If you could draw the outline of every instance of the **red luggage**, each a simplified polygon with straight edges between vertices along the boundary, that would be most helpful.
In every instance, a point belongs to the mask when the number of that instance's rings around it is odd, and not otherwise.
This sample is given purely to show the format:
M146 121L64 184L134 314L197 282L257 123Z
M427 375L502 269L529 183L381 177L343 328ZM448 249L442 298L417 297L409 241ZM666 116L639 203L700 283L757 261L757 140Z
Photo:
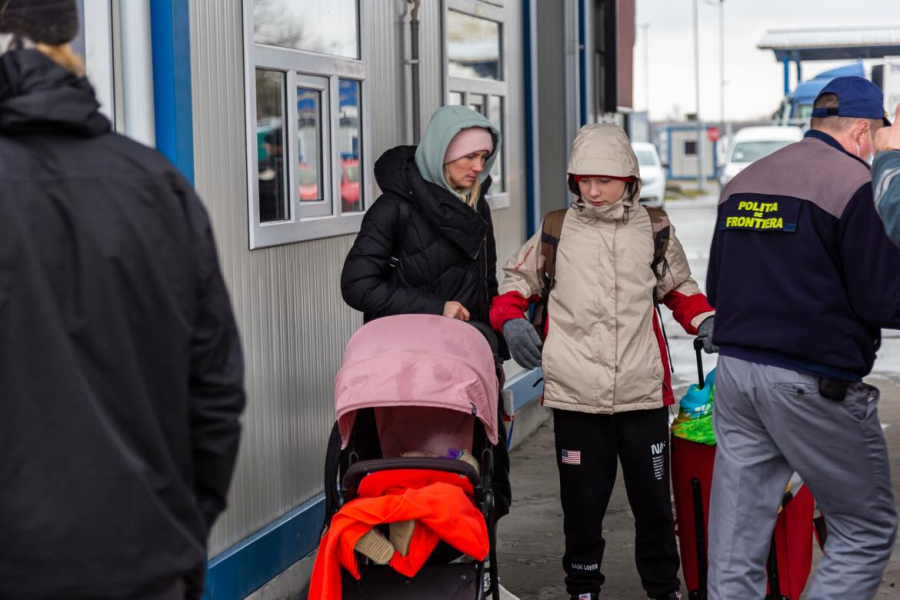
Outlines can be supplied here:
M678 536L683 574L689 598L693 600L707 599L707 561L709 504L715 453L715 447L696 443L672 436L671 452L673 488L676 516L676 532ZM768 564L768 600L799 600L807 581L811 569L813 534L814 500L807 486L802 486L786 494L775 526Z
M711 487L716 447L693 442L672 435L671 466L676 519L676 531L679 541L683 575L690 600L703 600L707 599L708 535L708 522ZM767 600L799 600L807 581L811 569L815 502L808 488L801 484L785 494L773 534L767 566L768 578ZM701 386L704 379L698 356Z

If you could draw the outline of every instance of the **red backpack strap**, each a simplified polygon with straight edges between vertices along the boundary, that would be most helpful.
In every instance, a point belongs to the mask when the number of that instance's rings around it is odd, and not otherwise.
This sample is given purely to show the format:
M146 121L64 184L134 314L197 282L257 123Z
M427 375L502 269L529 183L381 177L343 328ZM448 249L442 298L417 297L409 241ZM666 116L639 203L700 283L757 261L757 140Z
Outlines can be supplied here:
M543 339L546 326L547 312L547 306L550 292L555 284L555 269L558 246L567 209L560 209L549 213L544 217L540 241L540 253L542 258L539 273L539 277L541 284L541 292L539 301L535 304L532 321L539 335Z

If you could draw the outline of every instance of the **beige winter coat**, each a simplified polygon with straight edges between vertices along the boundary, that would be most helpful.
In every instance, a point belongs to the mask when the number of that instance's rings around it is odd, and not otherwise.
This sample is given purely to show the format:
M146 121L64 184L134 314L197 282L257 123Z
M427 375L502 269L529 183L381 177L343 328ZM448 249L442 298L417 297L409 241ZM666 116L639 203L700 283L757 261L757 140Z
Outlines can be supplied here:
M654 320L654 288L689 333L696 333L696 326L713 314L690 275L687 259L672 229L666 257L668 265L664 277L658 278L651 269L654 247L650 216L639 203L640 179L621 200L610 206L594 207L579 200L566 214L558 248L555 285L548 303L549 328L543 351L544 403L547 407L593 413L611 413L661 407L672 395L663 359L664 348ZM574 142L568 173L639 177L638 164L625 133L615 125L597 124L584 127ZM540 231L504 267L506 277L498 293L516 292L527 299L539 294Z

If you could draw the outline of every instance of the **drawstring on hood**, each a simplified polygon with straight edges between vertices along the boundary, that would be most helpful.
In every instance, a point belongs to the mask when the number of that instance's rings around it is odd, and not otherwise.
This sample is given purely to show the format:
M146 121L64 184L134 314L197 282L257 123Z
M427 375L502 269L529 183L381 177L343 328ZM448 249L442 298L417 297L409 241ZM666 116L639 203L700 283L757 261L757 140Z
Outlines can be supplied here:
M466 198L454 189L446 180L443 173L444 160L447 150L457 133L467 128L480 127L489 130L493 139L493 150L485 161L483 170L478 176L478 181L483 183L488 176L496 159L501 141L500 132L481 114L471 109L460 106L445 106L435 112L416 150L415 157L415 164L424 179L449 191L464 202Z
M572 204L584 218L609 221L621 221L625 224L629 223L630 214L634 201L630 198L624 197L615 203L601 206L594 206L586 202L581 197Z

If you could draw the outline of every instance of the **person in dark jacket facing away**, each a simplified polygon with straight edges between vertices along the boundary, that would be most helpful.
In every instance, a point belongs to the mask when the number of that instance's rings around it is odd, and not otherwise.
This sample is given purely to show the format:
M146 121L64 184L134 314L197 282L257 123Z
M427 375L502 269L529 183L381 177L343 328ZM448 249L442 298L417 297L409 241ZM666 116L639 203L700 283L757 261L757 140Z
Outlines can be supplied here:
M713 340L720 348L713 417L717 444L709 514L709 599L762 598L766 593L766 562L772 533L788 482L795 470L812 493L825 518L828 534L825 553L808 588L808 598L875 598L896 539L897 521L886 442L878 416L878 389L862 381L872 371L883 328L900 328L900 250L890 242L874 206L871 174L866 160L873 152L873 138L885 122L881 89L861 77L839 77L827 84L814 102L811 126L804 139L750 165L724 188L720 200L707 277L708 298L717 311Z
M482 115L466 107L445 106L435 112L418 146L399 146L385 152L375 164L375 178L383 193L366 213L359 233L346 259L341 276L342 295L347 304L364 313L365 322L384 316L404 314L432 314L489 325L489 308L498 288L496 273L496 248L489 204L485 197L491 185L490 170L498 154L501 133ZM505 445L501 441L496 452L500 514L506 513L511 495L507 475L509 466Z
M206 212L192 188L162 155L112 132L109 121L100 114L92 89L67 43L78 29L75 0L1 0L0 11L0 153L0 533L0 598L135 599L200 598L208 532L224 507L240 438L239 416L245 404L241 347Z

